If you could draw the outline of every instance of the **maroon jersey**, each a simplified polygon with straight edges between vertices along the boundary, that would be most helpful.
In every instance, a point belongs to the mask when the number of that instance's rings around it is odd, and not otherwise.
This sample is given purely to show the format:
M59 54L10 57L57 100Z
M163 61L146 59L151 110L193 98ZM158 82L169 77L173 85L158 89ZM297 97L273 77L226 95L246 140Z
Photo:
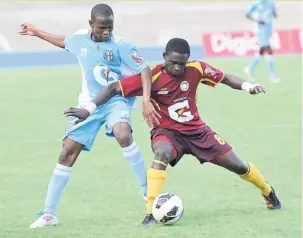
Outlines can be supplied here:
M216 86L224 77L224 73L202 61L192 61L187 63L185 73L182 77L173 77L163 72L163 65L158 65L153 68L152 73L152 87L151 98L154 105L158 110L162 118L160 120L160 127L181 131L194 130L206 124L201 119L197 109L196 100L197 89L200 83L202 83L212 87ZM138 96L142 96L142 88L141 77L137 75L126 78L119 81L121 87L123 97Z

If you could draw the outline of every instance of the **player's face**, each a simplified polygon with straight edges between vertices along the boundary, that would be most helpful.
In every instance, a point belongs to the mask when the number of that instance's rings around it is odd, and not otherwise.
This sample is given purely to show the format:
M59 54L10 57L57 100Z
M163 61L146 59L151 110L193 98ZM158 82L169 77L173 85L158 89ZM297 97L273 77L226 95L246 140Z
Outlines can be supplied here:
M175 52L170 52L172 53L166 54L164 55L165 65L165 69L166 73L174 77L182 76L185 72L186 64L189 58L189 55L187 54L182 54Z
M97 17L95 21L90 20L89 23L92 29L92 35L93 33L92 39L97 42L104 41L108 40L110 37L112 31L113 31L114 18L113 16L109 16L107 17Z

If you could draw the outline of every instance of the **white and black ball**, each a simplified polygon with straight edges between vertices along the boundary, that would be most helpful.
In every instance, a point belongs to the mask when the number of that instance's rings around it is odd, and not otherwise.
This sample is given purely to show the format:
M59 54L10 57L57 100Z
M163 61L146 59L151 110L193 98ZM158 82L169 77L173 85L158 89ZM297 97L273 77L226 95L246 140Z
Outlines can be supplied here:
M173 224L180 220L183 214L184 210L184 208L182 200L176 195L172 193L163 193L158 196L155 199L152 206L152 213L154 217L159 223L166 224Z

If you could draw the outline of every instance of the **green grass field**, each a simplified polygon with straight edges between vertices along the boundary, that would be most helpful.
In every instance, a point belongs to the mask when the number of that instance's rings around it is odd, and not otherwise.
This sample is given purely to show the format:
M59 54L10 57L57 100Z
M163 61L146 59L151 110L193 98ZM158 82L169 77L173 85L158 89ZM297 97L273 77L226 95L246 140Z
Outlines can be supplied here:
M262 64L257 72L257 77L267 89L266 95L252 96L242 92L233 91L222 84L215 89L201 86L199 94L199 106L202 117L209 125L233 145L235 149L244 159L254 162L265 175L268 181L273 184L283 204L283 209L279 211L268 211L262 201L259 191L233 174L209 164L200 166L192 156L186 156L175 169L168 168L168 178L164 191L177 193L184 200L185 214L181 221L172 227L159 226L144 228L137 227L144 217L144 207L135 178L128 164L124 159L116 142L112 139L106 138L102 129L91 152L82 154L75 166L72 177L59 205L58 215L60 219L60 226L52 228L29 231L28 226L34 221L36 212L43 208L46 189L61 147L61 138L66 125L66 120L62 114L62 109L75 104L80 85L80 72L78 67L38 69L6 70L0 71L1 136L0 165L1 182L0 187L0 238L69 237L107 237L111 238L128 237L136 238L153 237L256 238L301 238L301 187L301 78L301 58L295 57L277 58L277 71L282 80L280 84L271 84L268 80L266 66ZM134 137L141 148L148 166L153 158L149 140L149 131L142 119L139 111L133 113L134 127ZM224 60L211 62L228 72L242 75L242 70L248 60Z

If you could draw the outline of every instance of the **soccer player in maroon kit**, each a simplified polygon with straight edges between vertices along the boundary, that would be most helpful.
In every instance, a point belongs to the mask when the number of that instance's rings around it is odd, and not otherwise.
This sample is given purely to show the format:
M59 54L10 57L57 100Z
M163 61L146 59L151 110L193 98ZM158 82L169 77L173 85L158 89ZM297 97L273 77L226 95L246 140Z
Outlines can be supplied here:
M155 158L147 173L147 209L146 216L142 224L146 225L156 223L151 210L154 199L160 194L166 179L166 169L168 164L175 166L184 154L190 154L196 157L201 163L210 162L225 168L237 174L243 179L250 182L260 189L266 203L267 208L271 210L280 209L281 204L276 195L274 190L266 181L256 166L243 160L233 151L231 146L201 120L196 103L196 96L197 88L201 83L213 87L220 83L225 84L234 89L239 90L243 90L251 94L265 93L264 88L260 85L247 82L242 80L236 76L229 74L225 74L219 70L202 61L189 61L190 49L188 42L186 40L178 38L173 38L167 44L164 55L164 64L157 65L152 69L153 78L151 98L161 117L158 124L148 125L152 127L151 136L151 143ZM83 108L70 108L64 112L66 116L74 116L79 118L78 123L84 120L100 105L104 103L114 95L121 94L125 97L138 96L142 96L142 86L140 76L135 75L111 84L94 98L88 105Z

